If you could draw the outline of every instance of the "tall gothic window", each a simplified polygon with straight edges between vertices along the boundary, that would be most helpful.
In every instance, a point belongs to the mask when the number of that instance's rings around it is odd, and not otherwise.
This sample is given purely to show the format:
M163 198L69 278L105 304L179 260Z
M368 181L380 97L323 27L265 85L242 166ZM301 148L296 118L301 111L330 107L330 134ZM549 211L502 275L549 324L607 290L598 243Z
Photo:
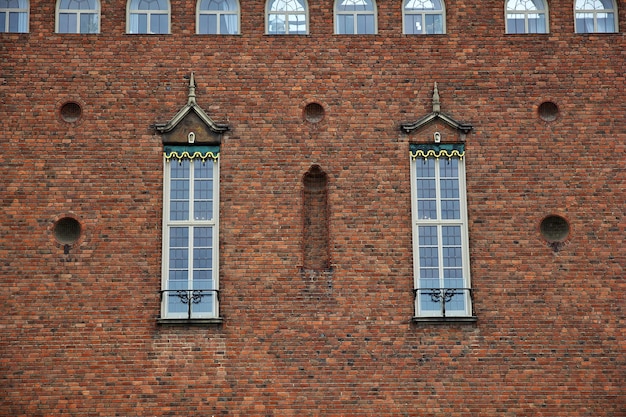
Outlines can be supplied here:
M164 153L163 256L162 305L162 319L192 319L217 318L219 313L218 298L218 273L219 153L219 146L166 146Z
M413 234L415 304L416 318L433 317L472 317L467 218L464 161L464 144L416 144L411 146L410 158L411 166L411 183Z

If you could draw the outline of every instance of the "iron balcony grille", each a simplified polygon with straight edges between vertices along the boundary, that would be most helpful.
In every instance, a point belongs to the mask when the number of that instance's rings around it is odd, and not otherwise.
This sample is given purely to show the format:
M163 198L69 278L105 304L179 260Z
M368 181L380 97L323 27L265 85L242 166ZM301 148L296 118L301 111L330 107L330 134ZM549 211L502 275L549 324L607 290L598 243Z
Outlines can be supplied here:
M215 289L178 289L176 290L163 290L159 291L162 303L164 295L176 295L182 304L187 305L187 319L192 319L192 306L195 304L200 304L204 296L215 294L218 304L220 301L220 295L219 290Z
M473 290L470 288L419 288L413 290L414 296L414 301L417 301L417 297L423 295L428 296L431 302L436 304L440 304L440 317L451 317L458 316L458 314L451 316L447 316L446 305L451 303L455 296L461 296L465 307L466 299L467 299L466 295L469 295L469 316L474 316L473 305ZM429 310L430 313L435 311Z

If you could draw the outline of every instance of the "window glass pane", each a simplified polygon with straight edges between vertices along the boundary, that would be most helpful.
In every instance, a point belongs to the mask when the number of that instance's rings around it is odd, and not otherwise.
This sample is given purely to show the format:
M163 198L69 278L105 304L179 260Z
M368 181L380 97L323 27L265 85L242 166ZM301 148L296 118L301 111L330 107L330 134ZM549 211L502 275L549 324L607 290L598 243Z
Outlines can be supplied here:
M437 219L436 200L419 200L417 206L418 204L418 219Z
M442 6L441 1L437 0L406 0L405 3L405 9L410 10L442 10Z
M441 205L441 218L446 220L455 219L460 219L460 204L458 200L442 200Z
M233 11L237 10L237 6L235 0L203 0L200 6L200 10L224 11L228 10Z
M425 15L426 25L426 34L443 34L443 15L428 14Z
M357 34L375 34L374 16L372 15L357 15Z
M59 15L59 27L58 29L59 33L76 33L76 14L71 14L63 13Z
M597 20L598 32L603 33L610 33L615 32L614 21L614 13L598 13Z
M221 14L220 33L223 34L238 34L238 22L237 15L231 14L227 15Z
M337 9L339 11L373 11L373 4L371 0L338 0Z
M508 33L517 34L525 33L525 24L524 15L514 14L509 14L507 20L507 27Z
M168 16L165 14L152 14L150 22L150 32L154 34L168 34Z
M268 16L269 22L268 33L273 34L285 34L286 30L284 16L282 15L271 14Z
M417 179L417 198L419 199L436 198L436 184L435 179Z
M147 14L131 14L130 19L130 33L141 34L147 34Z
M419 246L438 246L437 226L421 226L418 228L419 240Z
M281 11L286 12L301 11L305 11L304 5L301 1L297 0L273 0L270 6L270 11Z
M6 13L4 12L0 12L0 32L6 32Z
M86 14L81 14L81 22L80 33L97 33L98 29L98 15L89 13L90 14L84 13Z
M545 14L528 14L528 33L546 33L545 20Z
M457 199L459 198L459 185L457 179L450 180L440 180L441 188L441 198L452 199L452 198ZM419 194L418 197L419 199Z
M288 17L289 23L289 34L306 34L306 20L305 15L301 14L291 15Z
M217 34L217 15L211 14L203 14L199 16L199 34Z
M436 267L439 265L438 258L438 251L436 247L419 247L419 254L420 266L425 267Z
M405 15L405 34L422 34L422 15L413 14Z
M337 15L338 31L339 34L354 34L354 16L350 15Z

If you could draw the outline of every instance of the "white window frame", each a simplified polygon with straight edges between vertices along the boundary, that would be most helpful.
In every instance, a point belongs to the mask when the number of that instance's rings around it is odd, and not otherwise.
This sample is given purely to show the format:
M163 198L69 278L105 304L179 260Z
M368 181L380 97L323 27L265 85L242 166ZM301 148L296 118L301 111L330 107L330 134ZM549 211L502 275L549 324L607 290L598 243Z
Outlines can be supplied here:
M446 24L445 1L440 0L441 5L441 9L413 9L415 8L408 9L407 7L413 0L403 0L402 26L403 34L412 35L429 35L446 34ZM441 16L442 22L442 32L428 33L424 30L420 33L412 33L406 31L407 25L407 16L420 16L422 27L426 29L426 16L430 15Z
M471 288L470 265L466 194L465 166L463 155L457 156L431 155L426 158L435 160L435 164L437 219L420 219L418 213L417 179L416 164L424 163L424 156L411 153L410 157L411 179L412 234L413 238L414 283L415 299L415 318L447 318L472 317L473 312ZM439 295L443 296L445 291L444 280L443 244L441 238L443 226L460 226L461 234L462 273L464 282L461 296L464 300L464 310L449 309L444 302L440 302L441 310L423 309L421 305L421 297L429 295L429 289L421 288L420 263L420 249L419 226L433 226L437 227L438 238L437 242L439 277L441 291ZM452 158L458 159L458 177L460 212L460 219L441 219L440 164L445 163Z
M607 8L599 9L584 9L578 8L578 0L574 0L574 28L576 33L586 34L593 33L619 33L618 22L618 11L617 6L615 0L610 0L612 4L612 8L608 9ZM603 32L598 31L598 15L604 14L608 14L613 13L613 19L614 31L610 32L607 31ZM578 15L582 15L593 15L593 26L594 26L592 31L579 31L577 23ZM600 0L594 0L597 2Z
M101 8L99 0L94 0L96 5L96 9L61 9L61 4L62 0L57 0L56 11L56 18L55 31L56 33L75 34L95 34L100 33L100 10ZM76 27L74 31L68 32L60 32L60 14L71 14L76 15ZM95 31L83 32L80 31L81 25L81 14L90 15L96 14L96 26Z
M281 10L271 10L272 5L277 1L282 1L286 3L291 0L268 0L266 1L265 26L265 32L269 35L307 35L309 32L309 10L307 0L292 0L302 4L305 9L301 11ZM300 32L290 32L289 27L290 27L289 18L293 16L304 16L304 21L305 29L304 33ZM285 32L270 31L271 21L271 16L283 16L285 23Z
M2 33L29 33L29 14L30 2L27 0L23 0L26 5L27 6L23 8L19 7L15 8L9 7L4 7L0 8L0 12L4 14L4 25L5 29ZM18 29L17 31L10 31L10 15L16 13L18 14ZM23 29L19 27L21 25L23 25Z
M197 4L196 23L196 34L215 35L236 35L240 34L240 5L238 0L232 0L236 7L235 10L217 10L201 9L201 5L204 0L198 0ZM201 16L205 16L208 15L216 15L217 28L216 26L217 33L213 34L205 33L200 31L201 27L200 22ZM236 30L231 33L221 33L221 20L222 16L235 16L236 22Z
M377 4L375 0L334 0L334 22L335 34L346 35L373 35L378 33L378 23ZM358 33L358 16L361 15L373 16L374 20L374 31L371 33ZM339 10L340 3L350 1L354 3L362 3L369 1L372 3L372 10L354 11L345 11ZM339 16L347 16L353 16L353 33L340 32L340 25Z
M169 158L164 156L163 207L162 271L162 294L161 319L183 319L187 320L202 319L214 319L219 318L219 176L219 154L207 157L205 160L214 164L213 169L213 204L212 208L213 218L204 220L193 220L194 186L194 174L193 163L203 163L203 158L191 157L187 153L182 159L190 160L189 179L189 204L190 216L189 220L170 220L171 192L170 187L171 175L170 164L178 164L180 160L175 156ZM170 291L169 284L170 260L170 230L176 227L189 227L188 242L188 263L187 267L188 283L192 284L194 268L193 259L193 228L198 227L212 227L212 260L211 264L213 288L206 290L214 290L211 294L212 300L212 312L193 312L193 302L189 301L190 310L186 312L169 312L169 305ZM193 286L188 284L187 293L190 299L193 294Z
M167 4L167 10L159 9L161 10L155 10L133 9L130 7L135 0L128 0L127 7L127 20L126 18L127 32L128 34L151 35L163 35L171 33L171 4L169 0L165 0ZM164 15L167 15L167 33L155 33L151 32L151 19L150 19L152 15ZM142 32L136 31L132 28L131 19L132 15L147 15L147 19L146 32ZM136 0L139 1L143 0Z
M545 34L549 33L549 13L547 0L505 0L505 18L506 34ZM544 15L545 32L529 32L529 24L530 16L535 15L543 15ZM535 8L537 9L509 9L509 5L510 1L524 1L529 2L536 6L536 1L543 3L543 9ZM509 15L522 15L524 20L524 32L513 32L509 25Z

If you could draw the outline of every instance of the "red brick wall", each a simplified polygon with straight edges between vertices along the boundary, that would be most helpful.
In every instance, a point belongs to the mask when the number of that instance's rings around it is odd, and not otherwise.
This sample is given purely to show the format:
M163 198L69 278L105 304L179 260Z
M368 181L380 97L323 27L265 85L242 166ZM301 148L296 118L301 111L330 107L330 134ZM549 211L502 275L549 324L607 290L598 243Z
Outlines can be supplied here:
M264 36L263 1L243 3L240 36L195 36L195 2L172 1L172 35L159 36L125 35L125 1L103 1L101 35L54 35L54 2L31 0L30 34L0 34L0 273L0 415L197 416L297 416L339 415L404 416L626 416L624 338L626 157L625 40L624 34L574 35L572 1L550 1L550 35L504 35L503 2L447 1L447 35L402 36L400 1L378 2L378 36L333 36L331 2L311 2L309 36ZM198 102L214 120L231 125L221 147L220 279L223 325L214 327L158 326L161 260L162 144L151 125L169 120L186 101L188 74L195 71ZM408 142L430 141L430 129L405 136L398 126L430 113L433 82L438 82L442 111L475 127L465 141L472 282L478 321L473 324L418 325L411 322L413 283ZM328 176L329 238L333 272L314 279L302 273L302 176L316 163ZM572 231L564 247L555 253L540 236L538 223L550 213L567 218ZM80 220L84 230L67 255L53 236L53 223L66 215ZM66 100L80 103L84 112L77 124L60 121L59 108ZM303 121L303 107L312 101L324 105L325 117L319 124ZM550 99L561 109L557 120L548 124L537 116L537 106ZM626 28L626 3L619 1L621 29Z

